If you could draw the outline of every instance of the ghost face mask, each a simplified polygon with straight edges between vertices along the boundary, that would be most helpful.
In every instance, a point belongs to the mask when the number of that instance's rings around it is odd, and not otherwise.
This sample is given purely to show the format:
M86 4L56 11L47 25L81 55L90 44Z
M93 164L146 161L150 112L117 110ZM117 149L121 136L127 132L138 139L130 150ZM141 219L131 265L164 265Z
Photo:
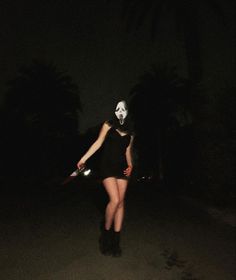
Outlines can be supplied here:
M118 103L115 110L115 114L119 121L120 125L123 125L124 123L124 121L128 114L128 111L127 106L125 101L122 101L118 102Z

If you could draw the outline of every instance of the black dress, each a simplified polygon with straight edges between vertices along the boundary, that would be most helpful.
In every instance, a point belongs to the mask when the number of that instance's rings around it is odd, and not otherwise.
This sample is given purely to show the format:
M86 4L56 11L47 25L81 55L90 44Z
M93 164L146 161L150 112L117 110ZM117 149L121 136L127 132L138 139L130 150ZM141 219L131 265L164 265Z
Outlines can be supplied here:
M127 167L127 163L125 153L126 153L126 149L128 146L130 142L131 138L130 134L127 134L122 136L116 128L112 126L107 133L106 138L103 144L103 147L101 155L100 171L100 175L101 179L104 179L110 177L120 178L125 179L129 179L128 177L124 175L124 171Z

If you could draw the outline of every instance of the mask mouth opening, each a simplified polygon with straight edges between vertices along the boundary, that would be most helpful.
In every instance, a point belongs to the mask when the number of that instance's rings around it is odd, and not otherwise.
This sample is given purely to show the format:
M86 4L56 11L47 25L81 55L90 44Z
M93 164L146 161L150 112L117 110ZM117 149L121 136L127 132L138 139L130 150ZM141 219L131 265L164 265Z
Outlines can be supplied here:
M119 115L119 122L122 126L124 124L124 120L123 115Z

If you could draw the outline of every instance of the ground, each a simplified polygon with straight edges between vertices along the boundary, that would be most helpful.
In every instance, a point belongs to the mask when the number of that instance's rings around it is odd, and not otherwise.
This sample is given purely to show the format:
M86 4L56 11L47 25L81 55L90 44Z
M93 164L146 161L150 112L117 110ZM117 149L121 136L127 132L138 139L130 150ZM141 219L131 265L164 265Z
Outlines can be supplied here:
M0 239L1 251L0 258L1 280L116 280L235 280L235 224L233 218L229 221L212 215L211 211L202 204L182 196L159 190L158 186L146 183L131 183L127 192L126 205L126 214L121 239L121 244L123 251L122 257L118 258L100 255L98 244L99 228L107 198L103 188L97 181L78 179L66 185L49 184L39 187L32 186L30 191L23 188L5 192L1 197L0 228L1 234Z

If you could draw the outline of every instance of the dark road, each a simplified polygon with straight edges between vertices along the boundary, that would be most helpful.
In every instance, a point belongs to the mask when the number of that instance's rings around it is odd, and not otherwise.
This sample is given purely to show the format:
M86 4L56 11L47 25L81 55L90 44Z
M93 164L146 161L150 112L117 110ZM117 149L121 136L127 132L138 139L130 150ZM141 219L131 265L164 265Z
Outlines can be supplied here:
M70 280L74 279L89 280L235 280L235 226L216 220L200 207L180 197L158 190L158 187L145 184L131 184L128 189L126 203L126 213L121 242L123 253L122 258L115 258L101 255L98 247L99 227L103 214L106 197L102 187L98 182L75 181L65 186L55 186L48 191L48 187L36 188L34 191L11 195L2 195L0 228L1 232L0 242L1 246L0 262L1 270L1 280Z

